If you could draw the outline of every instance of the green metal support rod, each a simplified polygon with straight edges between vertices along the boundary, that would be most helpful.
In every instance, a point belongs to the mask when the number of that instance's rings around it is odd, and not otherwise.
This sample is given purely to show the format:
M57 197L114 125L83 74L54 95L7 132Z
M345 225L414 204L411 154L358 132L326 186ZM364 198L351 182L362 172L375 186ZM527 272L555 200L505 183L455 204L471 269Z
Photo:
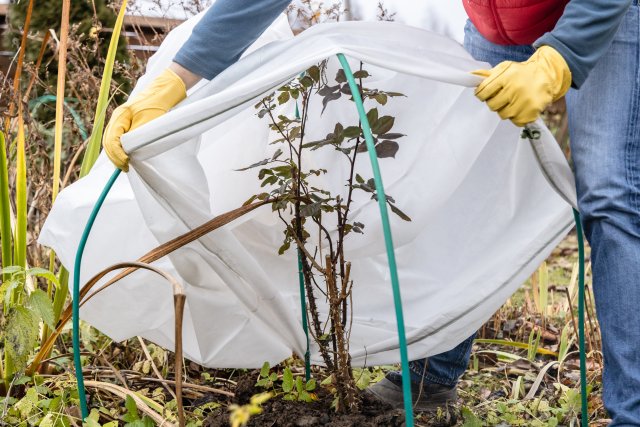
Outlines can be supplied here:
M80 278L82 258L85 247L92 228L96 218L107 196L116 180L122 171L118 168L112 175L106 185L99 197L90 215L81 238L76 255L74 269L73 295L72 306L72 321L74 365L78 388L79 398L83 422L89 414L85 391L84 380L80 352L80 339L79 328Z
M406 427L413 427L414 423L407 349L402 303L395 256L385 193L376 153L370 124L367 118L360 91L347 60L343 54L337 54L338 58L346 76L355 103L357 107L373 171L385 242L392 286L397 324L401 361L403 394L406 422Z
M585 335L585 264L584 243L583 232L580 215L578 211L574 209L573 211L575 220L578 244L579 266L579 278L578 282L579 286L578 316L579 338L580 369L581 409L581 423L582 427L588 427L588 402L587 387L586 364Z

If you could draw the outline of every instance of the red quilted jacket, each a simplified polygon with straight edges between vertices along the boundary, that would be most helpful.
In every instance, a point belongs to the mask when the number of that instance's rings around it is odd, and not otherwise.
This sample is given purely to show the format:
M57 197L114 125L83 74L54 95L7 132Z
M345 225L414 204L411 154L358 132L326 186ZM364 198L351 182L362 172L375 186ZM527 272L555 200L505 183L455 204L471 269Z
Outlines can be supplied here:
M463 0L464 7L470 19L482 35L490 41L496 44L507 45L530 45L546 32L552 30L562 14L569 0Z

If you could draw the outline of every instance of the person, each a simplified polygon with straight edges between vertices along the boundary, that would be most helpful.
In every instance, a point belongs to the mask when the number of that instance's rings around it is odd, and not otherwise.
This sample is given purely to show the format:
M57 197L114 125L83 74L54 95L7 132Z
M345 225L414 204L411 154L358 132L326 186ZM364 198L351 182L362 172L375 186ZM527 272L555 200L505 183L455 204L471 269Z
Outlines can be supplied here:
M466 24L464 45L474 58L490 63L494 68L474 72L485 78L476 89L476 96L502 117L520 126L536 120L547 105L566 95L579 207L587 238L592 248L591 256L596 307L602 334L604 360L603 399L612 419L611 426L640 426L640 309L640 219L640 8L637 0L463 0L470 19ZM211 79L235 62L289 4L290 0L218 0L207 12L176 56L173 63L142 92L115 110L106 128L103 141L106 153L116 166L127 171L128 158L120 143L120 135L162 115L186 97L186 91L202 78ZM455 400L458 380L468 366L473 340L473 335L450 351L409 363L416 410L428 410ZM401 372L391 372L368 390L380 399L400 407L402 403Z
M509 119L520 126L535 120L546 106L566 94L573 159L579 207L586 235L592 249L591 256L595 302L602 335L604 361L603 384L603 401L612 419L611 426L640 426L640 312L635 308L640 299L640 111L640 10L637 0L609 0L605 2L584 0L558 1L465 0L464 6L470 18L465 27L465 48L476 59L490 63L494 68L476 72L485 78L476 90L476 95L504 119ZM411 363L411 378L417 384L439 384L453 388L466 368L472 343L470 338L447 353ZM397 402L401 400L400 375L391 373L372 390L383 399ZM444 394L440 391L430 400L429 389L416 388L416 393L422 393L425 408Z

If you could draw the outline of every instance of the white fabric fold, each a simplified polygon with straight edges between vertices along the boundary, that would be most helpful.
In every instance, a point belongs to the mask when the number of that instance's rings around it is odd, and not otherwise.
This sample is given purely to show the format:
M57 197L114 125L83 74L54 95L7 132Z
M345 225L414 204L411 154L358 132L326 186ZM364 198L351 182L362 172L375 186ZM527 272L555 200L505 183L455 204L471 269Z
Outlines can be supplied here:
M294 38L282 19L269 29L244 58L213 81L202 84L180 105L166 115L124 136L123 143L131 158L131 172L120 177L98 216L84 255L81 282L114 262L135 260L150 249L240 205L260 189L256 170L240 172L236 170L271 155L277 147L269 143L278 137L268 129L268 118L258 118L253 104L312 65L327 59L330 79L339 69L335 54L344 53L356 69L361 61L373 77L364 81L367 87L403 93L378 109L397 118L393 131L403 133L396 159L380 159L385 189L412 219L409 223L392 214L391 221L399 271L410 358L424 357L450 349L480 327L539 265L573 225L570 204L575 200L571 171L551 135L539 121L540 138L532 141L521 139L519 128L498 118L474 97L473 88L479 80L468 72L486 65L473 60L458 43L434 33L397 24L357 22L319 25ZM260 367L265 360L275 364L294 352L303 355L306 341L302 330L296 255L292 250L278 257L283 228L276 215L265 206L179 250L156 264L181 280L187 292L184 339L186 357L212 367ZM392 363L399 361L397 330L378 205L365 193L356 193L352 219L365 224L365 235L350 236L346 248L354 282L351 350L354 365ZM172 350L173 346L173 313L170 287L148 272L138 272L92 299L81 311L81 317L118 341L138 334ZM61 192L40 237L40 242L55 249L65 266L71 266L86 219L113 168L102 157L88 176ZM354 103L345 98L332 102L322 116L319 96L311 102L307 140L321 139L339 122L346 126L359 123ZM348 170L342 154L327 148L305 153L304 163L331 171L317 182L336 194L343 193ZM197 21L197 16L170 33L135 90L139 90L170 61ZM373 177L367 156L359 156L355 171L366 178ZM295 106L292 101L280 107L279 113L291 115ZM323 318L327 316L325 300L318 297ZM312 348L312 362L321 363L317 349Z

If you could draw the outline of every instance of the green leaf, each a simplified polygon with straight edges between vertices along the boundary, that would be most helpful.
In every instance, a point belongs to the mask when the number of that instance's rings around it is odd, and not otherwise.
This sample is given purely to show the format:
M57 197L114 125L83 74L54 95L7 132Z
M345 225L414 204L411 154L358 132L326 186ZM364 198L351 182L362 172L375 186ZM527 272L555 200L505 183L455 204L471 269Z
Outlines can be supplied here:
M93 421L98 422L100 418L100 413L96 408L92 408L89 415L85 418L84 422L87 423L89 420ZM98 424L97 424L98 426L100 425Z
M262 182L261 187L263 187L270 184L275 184L278 180L279 179L275 176L271 176L267 178Z
M392 141L387 140L382 142L375 146L376 152L378 158L388 158L390 157L394 158L399 148L398 142Z
M260 377L262 377L264 378L269 376L270 366L269 362L264 362L260 372Z
M476 416L469 408L463 406L461 409L461 414L463 418L464 422L463 427L482 427L482 422Z
M377 93L374 98L379 104L383 105L383 106L387 104L388 100L388 99L387 95L381 93Z
M49 412L41 420L38 425L40 427L56 427L60 424L59 419L60 415ZM84 427L101 427L99 423L88 418L84 421Z
M138 409L134 399L128 394L125 400L125 406L127 413L123 417L123 421L131 423L140 420Z
M53 283L57 288L60 284L58 279L56 275L50 271L46 269L34 267L27 270L26 273L27 276L32 276L41 277Z
M15 409L17 409L23 419L27 419L34 413L39 410L37 407L38 399L39 401L37 391L33 388L28 388L24 397L17 402L14 406Z
M2 264L7 265L12 263L12 227L10 217L10 208L8 167L9 163L6 156L7 151L3 132L0 132L0 240L2 260ZM0 280L6 279L6 276L0 276Z
M412 222L411 218L394 205L391 203L389 203L390 208L393 213L394 213L402 219L408 222Z
M344 130L343 134L345 138L352 139L350 138L355 138L361 135L361 130L359 126L350 126L345 129Z
M304 386L303 381L301 377L297 377L295 381L296 392L301 393L304 391Z
M322 206L322 203L318 202L320 203L313 203L306 205L302 206L300 210L300 214L303 218L304 217L316 216L320 214Z
M320 78L320 70L319 66L315 65L316 66L313 66L307 70L308 75L316 82L319 82Z
M288 241L287 241L279 248L278 253L279 255L283 255L290 247L291 243Z
M39 327L39 320L33 312L24 307L16 307L11 310L6 324L5 337L5 349L13 364L15 372L5 374L11 375L22 370L26 365L30 353L34 348L37 342Z
M332 384L333 382L333 374L330 375L326 377L326 378L322 380L320 384L323 386L327 386Z
M368 369L362 368L358 368L358 375L353 374L357 377L356 385L360 390L364 390L370 386L371 382L371 373Z
M15 194L15 215L14 238L14 248L13 263L18 266L26 267L27 241L27 217L28 213L27 200L27 178L26 145L24 131L24 123L22 114L18 114L18 129L16 141ZM58 182L54 178L54 183ZM56 189L54 188L54 194Z
M289 101L290 100L290 96L289 92L282 92L277 98L280 105L281 105Z
M379 138L385 140L393 140L398 139L407 135L399 133L386 133L384 134L378 135Z
M376 121L375 125L372 125L372 132L377 135L384 134L391 130L395 122L395 118L391 116L383 116Z
M47 293L40 289L35 289L29 296L27 304L30 309L52 329L55 329L55 324L53 304Z
M265 159L240 169L236 169L235 171L245 171L249 169L257 167L266 165L266 164L270 163L271 159Z
M309 403L311 403L313 400L312 396L306 391L305 390L301 390L299 393L299 397L298 399L299 401L303 401Z
M371 75L365 70L358 70L360 71L356 71L353 75L356 79L363 79L368 77Z
M28 376L24 375L22 376L13 382L14 385L25 385L31 382L32 378Z
M132 422L127 423L124 427L155 427L156 424L154 423L152 419L147 416L144 416L143 419L139 419Z
M18 288L22 283L21 281L17 280L9 280L5 282L0 286L0 297L4 296L3 298L5 307L11 307L11 297L13 294L14 289Z
M311 77L307 76L305 76L300 79L300 84L306 88L313 86L314 82L314 81Z
M288 368L285 368L283 374L282 384L282 388L285 393L290 393L293 389L294 384L292 371Z
M256 195L252 195L249 199L242 204L242 206L246 206L252 203L258 196Z
M317 384L315 379L311 378L305 385L305 390L308 391L312 391L316 389Z
M292 129L291 130L289 133L289 139L293 140L299 137L301 133L301 126L297 126Z
M378 120L379 115L378 110L377 108L373 108L366 115L369 122L370 126L373 129L375 127Z
M273 175L273 171L270 169L262 169L259 171L258 178L260 180L265 179L266 175Z
M13 274L23 271L24 271L23 267L19 266L9 266L0 270L0 274L4 275Z

